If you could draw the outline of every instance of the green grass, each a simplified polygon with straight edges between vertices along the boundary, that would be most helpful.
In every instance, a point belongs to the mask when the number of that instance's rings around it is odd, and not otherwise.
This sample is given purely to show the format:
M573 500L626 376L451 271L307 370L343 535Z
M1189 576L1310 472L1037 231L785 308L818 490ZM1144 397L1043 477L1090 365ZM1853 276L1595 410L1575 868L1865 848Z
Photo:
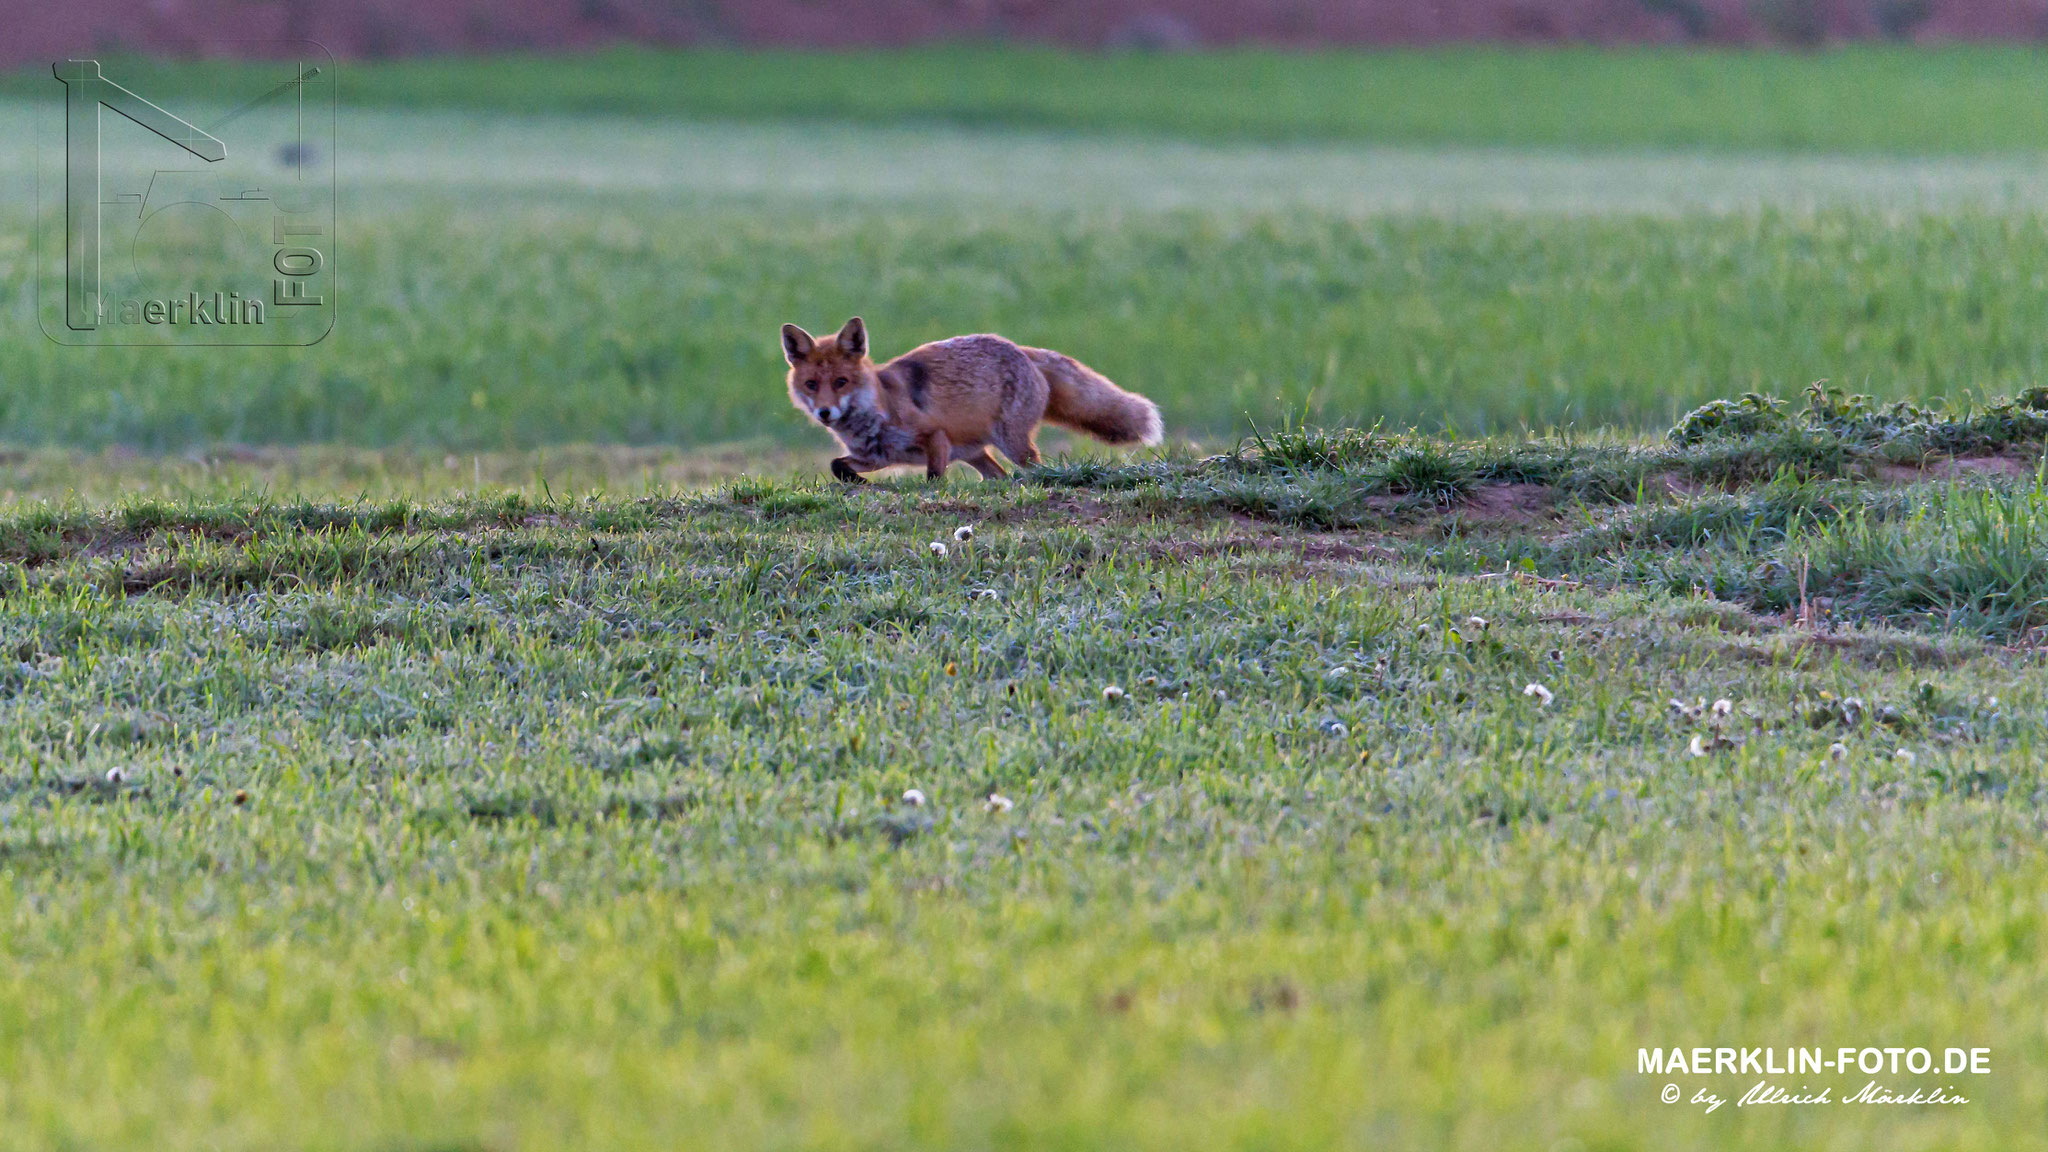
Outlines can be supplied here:
M1750 390L1790 395L1823 376L1878 395L1985 395L2018 391L2043 379L2041 347L2029 318L2048 308L2048 290L2029 269L2048 261L2048 233L2034 214L1961 213L1900 218L1878 213L1647 218L1337 218L1310 212L1126 214L1022 209L989 216L963 207L803 209L711 203L695 209L579 196L564 203L500 203L471 214L432 201L356 218L343 236L344 288L337 333L314 350L74 349L51 344L33 327L31 281L0 283L0 313L15 319L0 342L0 435L16 443L181 449L223 442L507 449L576 442L705 445L755 437L825 447L787 403L775 330L786 320L826 329L861 313L886 355L944 335L990 330L1071 352L1162 404L1171 436L1215 440L1304 411L1320 423L1458 428L1466 434L1564 425L1657 428L1709 397Z
M408 61L366 65L360 83L400 85L348 108L339 145L341 313L334 336L310 351L62 349L35 331L31 105L0 104L0 377L0 441L178 451L224 443L512 450L569 443L702 446L740 440L819 441L782 400L774 330L789 319L820 328L863 313L884 353L959 332L991 329L1072 352L1160 402L1175 437L1214 442L1284 418L1484 433L1565 426L1658 429L1703 400L1752 390L1789 395L1820 377L1886 397L2015 393L2043 378L2035 325L2048 291L2029 270L2048 257L2041 221L2048 180L2035 156L1950 161L1530 151L1597 140L1459 129L1461 104L1434 97L1412 106L1443 128L1436 136L1368 131L1318 143L1274 143L1318 133L1266 124L1192 143L1166 123L1103 121L1107 136L1009 127L968 129L877 111L863 123L695 121L727 113L708 103L636 106L646 117L601 115L559 93L605 82L633 90L725 69L783 77L786 58L628 53L538 61ZM1163 93L1156 69L1212 75L1231 106L1291 117L1285 101L1245 101L1230 69L1271 69L1318 93L1334 87L1322 69L1385 70L1409 93L1416 69L1595 90L1648 133L1617 148L1714 145L1659 129L1656 100L1614 98L1622 74L1660 85L1714 76L1735 87L1724 99L1699 91L1682 106L1734 133L1770 120L1758 83L1835 94L1881 126L1913 120L1849 80L1895 73L1914 106L1957 132L2025 123L2027 101L1975 118L1935 97L2035 67L2033 54L2010 50L1854 51L1818 56L1463 52L1353 56L1081 57L958 48L909 55L906 74L940 88L976 74L996 93L1006 70L1056 65ZM1587 123L1569 98L1538 85L1518 100L1473 96L1474 106ZM1095 99L1108 111L1142 106L1075 80L1042 86L1049 98ZM722 79L705 85L767 115L801 114ZM1512 143L1517 150L1387 150L1399 140ZM135 82L177 104L182 65ZM861 57L816 60L821 75L867 76Z
M534 114L621 114L712 119L914 122L1254 139L1336 139L1407 143L1563 148L1762 149L1944 153L2048 149L2048 115L2035 96L2048 80L2048 58L2024 45L1929 49L1859 46L1812 54L1771 51L1462 47L1400 52L1292 52L1237 50L1185 55L1102 54L1013 47L961 46L833 53L613 50L588 55L342 62L339 94L352 106L449 107ZM110 74L167 96L201 90L223 71L240 70L254 82L272 77L263 64L175 63L109 57ZM0 80L0 91L25 96L54 83L45 67L22 69Z
M1258 432L1227 455L1129 464L1095 460L1053 463L1034 474L1047 486L1148 493L1145 498L1317 530L1358 529L1397 532L1450 516L1443 537L1417 556L1431 567L1451 571L1547 573L1611 587L1661 587L1673 595L1704 594L1763 613L1965 630L2007 640L2026 639L2048 622L2048 578L2042 558L2048 515L2041 460L2048 429L2048 390L1955 412L1904 402L1883 405L1818 384L1797 416L1757 395L1710 403L1689 414L1656 446L1566 436L1542 441L1449 442L1412 435L1288 428ZM1571 531L1549 534L1488 532L1490 521L1521 523L1555 517L1582 521ZM1963 478L1962 485L1930 490L1899 488L1939 477Z
M28 105L0 103L0 1144L0 1148L2043 1148L2044 850L2048 510L2039 318L2048 299L2038 55L2014 49L1715 55L1586 51L1112 58L955 48L825 57L623 53L549 61L400 61L344 69L340 326L313 350L59 349L36 333ZM824 439L786 406L773 332L786 319L826 328L859 311L882 351L977 328L1064 348L1162 402L1173 444L1157 455L1065 454L1013 484L827 483ZM1994 1074L1940 1080L1972 1101L1950 1109L1688 1107L1658 1102L1667 1079L1735 1098L1748 1078L1639 1075L1638 1047L1989 1046ZM2020 151L1950 160L1651 150ZM134 67L137 88L172 101L197 73Z
M421 494L355 502L241 488L258 463L223 462L180 496L16 507L0 520L0 733L0 1128L25 1147L1160 1147L2039 1147L2038 1002L2047 861L2038 834L2047 685L2035 659L1977 638L1965 620L1787 622L1645 579L1516 580L1466 566L1475 545L1538 551L1609 521L1639 557L1667 554L1631 524L1713 517L1724 499L1786 500L1780 485L1563 501L1529 518L1489 519L1484 477L1355 533L1319 534L1194 500L1158 469L1235 469L1281 482L1374 458L1345 438L1291 434L1222 461L1044 473L1021 485L743 481L691 496L459 491L472 469L421 474ZM1725 1043L1988 1045L1996 1073L1960 1084L1972 1105L1942 1112L1839 1108L1733 1112L1661 1105L1637 1047ZM1841 480L1871 507L1981 498L1922 476L1900 490ZM60 460L10 464L18 501L71 485ZM1471 445L1411 443L1455 471ZM926 545L970 522L978 534L939 558ZM1493 445L1532 473L1550 447ZM1679 1077L1733 1098L1747 1080ZM1690 703L1727 697L1728 720Z

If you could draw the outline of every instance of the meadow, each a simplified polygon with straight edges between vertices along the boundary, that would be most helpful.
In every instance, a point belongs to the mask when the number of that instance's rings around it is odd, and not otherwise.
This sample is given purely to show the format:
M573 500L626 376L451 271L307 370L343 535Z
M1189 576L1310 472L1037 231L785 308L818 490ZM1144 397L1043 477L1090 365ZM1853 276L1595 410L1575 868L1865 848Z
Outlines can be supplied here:
M109 349L82 356L41 338L33 321L33 117L27 95L0 104L0 273L0 432L15 443L185 451L222 443L515 450L568 442L706 446L741 440L815 443L781 398L775 329L791 319L819 329L863 313L885 351L984 328L1073 352L1166 405L1177 436L1222 441L1282 417L1465 432L1609 426L1655 431L1704 400L1754 389L1790 395L1819 378L1885 397L2011 394L2040 378L2031 318L2048 308L2039 207L2048 203L2048 170L2026 137L1977 140L1969 126L2013 122L1959 96L1989 85L2002 100L2034 76L2026 53L1844 54L1813 58L1481 53L1364 57L1082 58L944 51L897 59L610 55L557 62L369 64L340 73L349 107L338 143L342 325L310 351ZM732 119L713 93L754 93L798 74L861 76L871 67L925 78L930 98L826 119L812 105L761 103L785 117ZM1379 91L1398 87L1413 114L1434 110L1433 135L1363 118L1330 140L1300 106L1234 96L1269 73L1392 116ZM1008 77L1046 64L1098 78L1051 87L1088 111L1065 120L977 113ZM1634 135L1573 136L1539 124L1478 124L1479 107L1572 111L1595 98L1631 108ZM1970 157L1894 154L1927 143L1877 94L1921 91ZM1296 125L1205 132L1199 108L1224 98ZM107 67L171 101L209 65L164 71L111 61ZM1802 152L1744 134L1767 115L1811 117ZM1172 93L1181 120L1133 118L1130 88ZM1434 99L1471 89L1477 75L1554 97ZM1699 93L1687 103L1646 94L1692 70ZM1685 126L1703 114L1719 136Z
M0 1148L2023 1148L2044 1146L2044 794L2048 394L2039 390L2048 132L2016 97L2045 66L2025 50L1114 57L963 48L848 57L625 53L566 60L382 62L344 71L341 324L315 349L65 349L35 330L31 77L0 81L0 674ZM1171 443L1131 457L1075 445L1013 482L831 484L824 446L782 397L775 325L830 326L858 311L882 350L985 327L1072 351L1162 403ZM1968 1096L1959 1106L1704 1107L1660 1100L1667 1081L1735 1099L1753 1077L1640 1074L1639 1047L1986 1046L1992 1074L1877 1079ZM193 72L167 65L136 81L175 96ZM1839 1101L1869 1077L1822 1075Z

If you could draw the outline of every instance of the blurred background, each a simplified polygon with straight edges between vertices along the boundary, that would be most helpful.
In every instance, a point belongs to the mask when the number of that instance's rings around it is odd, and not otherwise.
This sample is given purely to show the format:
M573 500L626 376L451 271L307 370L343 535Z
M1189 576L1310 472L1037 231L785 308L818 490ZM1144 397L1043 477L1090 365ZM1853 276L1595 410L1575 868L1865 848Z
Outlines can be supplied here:
M248 36L317 39L338 53L356 56L586 47L623 41L672 45L713 44L827 48L857 45L901 45L943 40L1012 40L1091 48L1181 49L1251 42L1300 46L1413 44L1463 40L1615 43L1682 42L1818 44L1830 39L2030 39L2048 35L2048 0L1302 0L699 0L391 0L328 6L294 0L79 0L10 14L6 59L21 63L88 44L100 51L227 53Z
M2048 206L2048 0L1311 0L1078 3L1059 0L509 0L316 5L262 0L82 1L10 11L0 65L0 442L165 453L283 445L512 453L565 445L648 446L728 454L827 448L785 401L775 330L786 320L825 330L863 314L880 354L979 329L1065 349L1161 401L1174 439L1213 445L1283 420L1494 432L1607 429L1653 434L1693 404L1753 389L1792 397L1816 378L1884 396L1990 397L2041 382ZM51 62L91 53L123 84L199 124L230 113L222 94L269 85L277 40L314 39L335 55L336 135L324 151L275 159L280 172L318 166L336 186L339 319L313 348L65 348L43 337L36 319L37 132L61 93Z

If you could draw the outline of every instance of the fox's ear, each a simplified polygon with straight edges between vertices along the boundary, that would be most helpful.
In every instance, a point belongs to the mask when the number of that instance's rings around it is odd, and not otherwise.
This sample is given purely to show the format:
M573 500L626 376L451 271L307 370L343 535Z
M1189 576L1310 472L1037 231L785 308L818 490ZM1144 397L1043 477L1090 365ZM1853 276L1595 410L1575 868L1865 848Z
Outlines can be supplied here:
M802 328L794 324L786 324L781 328L781 339L786 359L794 366L808 357L815 348L815 340Z
M868 350L868 339L863 320L857 316L847 321L837 335L836 342L838 350L843 354L857 357L866 355Z

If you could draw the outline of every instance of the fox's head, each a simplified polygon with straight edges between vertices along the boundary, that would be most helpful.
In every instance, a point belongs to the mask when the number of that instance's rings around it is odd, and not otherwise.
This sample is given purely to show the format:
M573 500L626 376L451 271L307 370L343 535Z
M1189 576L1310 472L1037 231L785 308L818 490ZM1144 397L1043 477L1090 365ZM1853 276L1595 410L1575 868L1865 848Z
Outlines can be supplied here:
M785 324L781 331L783 351L790 366L788 385L793 404L828 428L847 414L850 405L873 384L874 366L869 359L867 334L862 319L854 316L836 335L819 340L794 324Z

